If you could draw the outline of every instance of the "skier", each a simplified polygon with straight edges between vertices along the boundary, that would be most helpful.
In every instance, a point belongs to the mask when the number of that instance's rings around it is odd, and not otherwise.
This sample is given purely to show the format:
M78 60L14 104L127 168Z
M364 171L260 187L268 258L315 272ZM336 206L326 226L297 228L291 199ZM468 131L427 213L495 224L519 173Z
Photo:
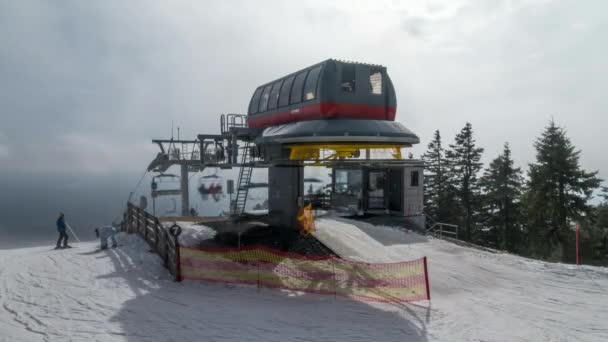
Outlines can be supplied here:
M107 245L108 239L111 239L112 243L112 248L116 248L117 246L117 242L115 238L116 231L114 227L110 226L101 226L103 227L96 228L95 231L96 236L100 239L100 247L102 250L107 249Z
M60 213L59 217L56 222L57 229L59 233L59 236L55 249L66 248L70 248L72 247L67 244L68 238L68 236L66 232L66 225L65 218L63 213Z

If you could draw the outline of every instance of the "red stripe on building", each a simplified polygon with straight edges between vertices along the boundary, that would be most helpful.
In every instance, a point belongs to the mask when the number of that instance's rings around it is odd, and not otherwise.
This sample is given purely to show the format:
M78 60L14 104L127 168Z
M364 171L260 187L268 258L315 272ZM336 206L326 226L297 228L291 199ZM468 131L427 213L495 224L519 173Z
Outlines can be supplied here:
M362 104L353 104L324 102L304 106L286 111L269 114L256 114L248 116L248 126L252 128L262 128L297 121L305 121L309 120L337 118L350 119L361 119L394 121L396 113L396 107L377 106Z

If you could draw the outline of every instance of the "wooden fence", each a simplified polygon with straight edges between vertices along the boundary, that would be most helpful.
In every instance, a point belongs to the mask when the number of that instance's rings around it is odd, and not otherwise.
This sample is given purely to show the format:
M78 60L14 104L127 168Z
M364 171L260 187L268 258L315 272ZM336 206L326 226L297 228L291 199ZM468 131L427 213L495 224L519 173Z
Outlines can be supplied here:
M164 264L173 276L176 281L181 281L179 243L178 238L182 228L175 224L169 228L162 225L158 218L130 203L127 203L127 210L124 214L123 222L121 230L130 234L134 233L140 235L149 245L152 250L160 256Z

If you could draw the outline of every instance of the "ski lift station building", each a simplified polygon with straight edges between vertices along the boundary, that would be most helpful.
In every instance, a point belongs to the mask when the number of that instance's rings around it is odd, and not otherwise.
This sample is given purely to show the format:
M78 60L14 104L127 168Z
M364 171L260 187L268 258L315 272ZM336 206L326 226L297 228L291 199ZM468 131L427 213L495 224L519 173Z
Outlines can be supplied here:
M262 167L269 169L269 217L273 217L281 224L294 226L298 208L303 205L304 191L303 183L305 166L325 166L332 169L331 204L333 208L355 212L399 215L410 219L415 223L424 224L423 207L423 164L421 160L402 157L403 149L419 143L419 137L396 120L397 106L395 90L385 67L380 65L350 62L329 59L259 86L254 90L248 106L247 115L227 114L221 116L221 134L199 134L195 142L199 147L198 160L176 161L161 145L170 141L155 140L161 147L161 153L153 163L156 167L169 162L179 163L194 170L206 167L240 168L236 197L232 210L234 214L243 214L247 198L247 190L253 168Z

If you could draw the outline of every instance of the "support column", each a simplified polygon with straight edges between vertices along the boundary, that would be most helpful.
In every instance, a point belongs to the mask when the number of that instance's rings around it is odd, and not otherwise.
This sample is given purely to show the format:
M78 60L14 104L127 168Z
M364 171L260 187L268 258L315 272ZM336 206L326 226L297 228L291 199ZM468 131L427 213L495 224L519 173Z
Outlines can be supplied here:
M275 167L269 167L269 172L268 176L269 184L269 216L273 219L272 224L295 231L297 228L297 217L299 206L298 200L304 193L304 170L303 166L277 166Z
M182 216L188 216L190 215L189 211L190 207L189 202L189 178L188 165L184 164L181 164L181 175L180 179L181 187L181 193L182 199L181 197L182 209Z

